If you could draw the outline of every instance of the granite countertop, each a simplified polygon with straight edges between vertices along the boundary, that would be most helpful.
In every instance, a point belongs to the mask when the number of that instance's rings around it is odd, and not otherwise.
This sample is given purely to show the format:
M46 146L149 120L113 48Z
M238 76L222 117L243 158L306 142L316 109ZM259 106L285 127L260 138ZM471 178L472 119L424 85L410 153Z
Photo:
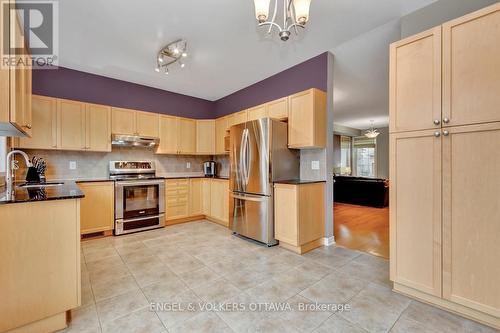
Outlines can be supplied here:
M14 195L11 199L6 197L6 188L4 187L0 188L0 204L19 203L54 200L74 199L83 198L84 196L83 192L79 189L78 185L73 181L65 181L63 185L57 186L51 186L40 188L24 188L14 185ZM17 183L18 186L21 183Z
M327 181L321 180L305 180L297 179L293 179L291 180L283 180L274 182L274 183L279 184L280 184L301 185L306 184L323 183Z

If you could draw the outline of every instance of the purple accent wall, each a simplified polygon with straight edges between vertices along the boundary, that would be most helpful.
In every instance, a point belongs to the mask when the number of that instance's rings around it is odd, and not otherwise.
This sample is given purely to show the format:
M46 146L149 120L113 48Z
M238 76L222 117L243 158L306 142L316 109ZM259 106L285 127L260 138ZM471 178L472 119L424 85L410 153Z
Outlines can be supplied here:
M222 116L245 109L283 97L311 88L317 88L327 92L328 68L328 55L326 52L317 56L272 76L225 97L215 101L215 107L216 117Z
M327 52L306 61L220 99L215 102L150 87L79 71L60 67L54 70L33 70L33 94L76 100L84 102L101 104L198 119L208 119L218 117L248 108L311 88L327 90L328 60Z
M200 119L208 119L213 118L215 111L214 102L141 85L97 75L70 69L59 67L59 69L49 70L33 70L33 94L76 100L84 102L94 103L172 115Z

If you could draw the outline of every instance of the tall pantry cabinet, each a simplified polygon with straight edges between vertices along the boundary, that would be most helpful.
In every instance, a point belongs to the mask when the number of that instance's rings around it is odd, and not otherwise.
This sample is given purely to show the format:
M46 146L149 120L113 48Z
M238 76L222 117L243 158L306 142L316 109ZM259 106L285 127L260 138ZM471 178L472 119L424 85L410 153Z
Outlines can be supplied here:
M390 177L391 278L395 290L451 310L500 329L500 259L500 107L500 3L449 22L443 25L391 45L390 84Z

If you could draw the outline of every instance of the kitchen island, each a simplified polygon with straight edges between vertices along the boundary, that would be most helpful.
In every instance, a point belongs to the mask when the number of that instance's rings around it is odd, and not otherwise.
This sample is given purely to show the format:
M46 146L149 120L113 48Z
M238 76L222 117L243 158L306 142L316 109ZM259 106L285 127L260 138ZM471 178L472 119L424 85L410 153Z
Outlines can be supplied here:
M66 328L66 311L80 306L80 199L84 196L75 183L67 183L63 185L28 190L17 186L13 198L5 198L4 192L0 189L0 292L2 299L0 306L0 332L50 332Z

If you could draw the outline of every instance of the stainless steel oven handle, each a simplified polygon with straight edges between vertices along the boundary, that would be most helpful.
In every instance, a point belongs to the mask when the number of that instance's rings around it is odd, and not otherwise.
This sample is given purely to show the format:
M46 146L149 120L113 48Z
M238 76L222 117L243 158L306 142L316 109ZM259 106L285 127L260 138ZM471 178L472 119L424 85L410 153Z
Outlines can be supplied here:
M118 186L134 186L153 185L161 185L165 182L163 180L159 181L157 180L153 180L155 181L117 181L116 184Z
M137 221L151 219L158 218L162 218L166 215L164 214L157 214L159 215L142 216L137 218L123 219L117 220L118 223L124 223Z

